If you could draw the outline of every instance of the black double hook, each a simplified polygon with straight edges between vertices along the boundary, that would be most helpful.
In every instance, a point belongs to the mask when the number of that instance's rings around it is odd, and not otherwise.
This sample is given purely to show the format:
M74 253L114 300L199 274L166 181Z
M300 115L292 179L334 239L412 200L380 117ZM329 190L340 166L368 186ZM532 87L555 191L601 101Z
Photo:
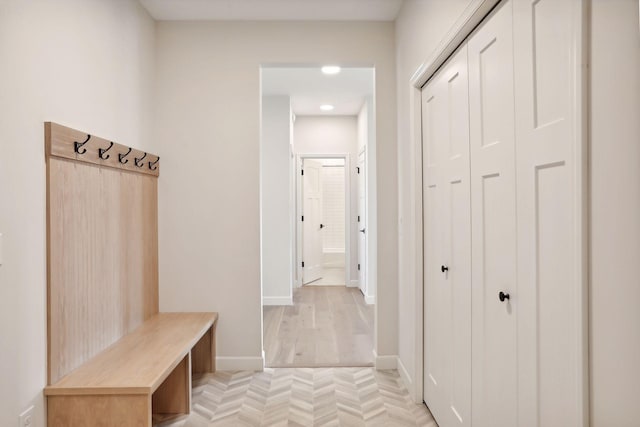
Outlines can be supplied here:
M147 155L146 151L143 156L140 158L134 158L134 162L137 167L143 167L144 163L142 161Z
M105 153L107 153L113 146L114 144L114 142L110 142L110 144L108 148L104 149L100 148L99 151L99 156L102 160L106 160L110 158L110 155Z
M77 154L81 154L81 155L86 153L87 149L82 147L90 140L91 136L92 135L87 135L87 137L85 141L81 143L81 142L74 141L74 150ZM81 152L81 147L82 149L82 151Z
M125 154L120 153L118 154L119 162L122 164L124 164L128 163L128 159L124 159L131 153L132 149L131 146Z
M156 160L153 162L149 162L149 169L155 171L157 168L157 166L154 166L159 162L160 158L159 155Z

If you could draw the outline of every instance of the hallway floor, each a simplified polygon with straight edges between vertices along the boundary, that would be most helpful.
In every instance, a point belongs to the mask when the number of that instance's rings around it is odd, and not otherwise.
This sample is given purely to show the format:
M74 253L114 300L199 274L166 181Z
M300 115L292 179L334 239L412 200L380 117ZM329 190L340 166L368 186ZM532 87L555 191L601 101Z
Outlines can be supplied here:
M414 404L396 371L376 371L372 368L267 369L263 372L221 372L206 376L194 383L192 413L186 419L163 425L175 427L260 426L298 426L302 427L321 426L366 426L395 427L405 426L438 427L425 405Z
M335 286L308 286L294 289L293 298L294 306L264 306L264 347L267 367L327 367L350 366L373 366L373 340L374 306L366 304L360 289Z
M307 284L304 286L345 286L345 267L324 267L322 273L322 278L313 282Z

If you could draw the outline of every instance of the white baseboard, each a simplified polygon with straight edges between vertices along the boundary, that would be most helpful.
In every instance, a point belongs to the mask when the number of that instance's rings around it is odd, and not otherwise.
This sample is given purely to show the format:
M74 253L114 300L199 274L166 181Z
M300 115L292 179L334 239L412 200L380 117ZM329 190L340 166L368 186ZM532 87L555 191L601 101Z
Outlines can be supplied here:
M413 401L419 404L423 403L421 392L418 396L418 391L415 389L414 384L407 370L399 356L395 355L391 356L378 356L374 349L373 353L375 368L377 370L397 370L403 384L408 391Z
M414 391L413 382L410 377L400 357L397 357L397 369L404 385L409 392L409 393L415 401Z
M397 363L398 359L396 355L384 356L378 356L377 352L373 349L374 364L376 370L397 370Z
M375 300L376 300L375 296L372 296L366 295L364 296L366 304L375 304Z
M278 297L271 297L263 296L262 301L263 305L266 306L280 306L293 305L292 296Z
M218 356L216 359L216 371L263 371L264 367L264 357L224 357Z
M352 287L356 288L359 287L359 280L355 279L352 279L347 286L348 287Z

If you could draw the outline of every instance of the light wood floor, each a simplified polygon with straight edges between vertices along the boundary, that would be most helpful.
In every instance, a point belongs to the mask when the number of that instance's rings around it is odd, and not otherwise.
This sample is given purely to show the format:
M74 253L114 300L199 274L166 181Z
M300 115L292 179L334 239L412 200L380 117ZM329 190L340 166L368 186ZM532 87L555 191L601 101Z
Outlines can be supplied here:
M259 427L293 426L304 427L399 427L403 426L438 427L426 406L414 404L396 371L376 371L372 368L322 368L272 369L268 368L263 372L218 372L194 382L192 413L188 417L161 425L163 427Z
M373 340L374 306L366 304L359 289L335 286L310 286L295 289L293 296L294 306L264 306L264 345L267 367L286 367L373 366Z
M345 269L342 267L324 267L322 270L322 278L316 281L310 283L304 286L345 286Z

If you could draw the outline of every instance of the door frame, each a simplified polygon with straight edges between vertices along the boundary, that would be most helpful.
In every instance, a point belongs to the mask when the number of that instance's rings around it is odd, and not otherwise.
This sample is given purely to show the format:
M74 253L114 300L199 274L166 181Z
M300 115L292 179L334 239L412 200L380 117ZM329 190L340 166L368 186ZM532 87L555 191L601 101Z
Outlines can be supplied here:
M369 262L368 253L368 240L365 232L364 259L364 266L360 265L360 258L359 235L355 244L358 250L357 263L363 272L367 292L362 291L362 283L360 281L360 273L356 282L356 285L361 291L367 304L375 304L375 295L372 297L369 286L368 269ZM364 181L364 191L365 227L369 230L369 219L367 207L368 200L367 183L367 170L368 166L367 157L367 148L364 146L358 150L357 158L353 160L356 168L359 168L360 158L362 155L364 164L364 170L362 174ZM356 216L359 212L359 201L360 193L359 180L356 184L358 191L356 197L356 206L355 204ZM359 220L356 224L358 232L360 229ZM360 175L360 171L358 171L356 175Z
M424 205L423 195L422 140L422 116L421 91L423 87L476 28L502 0L470 0L468 5L439 44L432 55L421 64L411 78L409 85L409 120L410 124L409 147L413 161L411 180L413 184L415 204L412 208L414 221L410 225L412 233L411 243L414 269L409 275L408 288L413 287L414 299L414 336L409 338L414 342L414 377L410 378L404 369L398 370L415 403L424 403L423 391L424 371L423 361L424 331L423 325L424 307L423 223ZM580 338L581 366L582 407L584 426L589 425L589 293L588 256L590 251L588 228L589 221L588 202L590 194L588 160L589 135L588 130L589 94L588 90L589 74L587 65L589 61L590 19L590 2L574 2L573 16L575 25L573 36L577 49L572 60L576 72L573 103L575 116L574 135L577 141L575 159L579 174L576 178L580 190L576 196L574 205L579 217L577 221L580 226L575 241L579 254L576 261L575 270L580 281L582 292L580 296L582 333ZM421 48L420 40L413 40L414 47Z
M350 157L349 153L332 153L328 154L310 153L297 153L295 157L295 171L296 175L295 186L295 202L293 206L293 212L296 222L295 233L292 237L291 246L295 255L294 272L294 277L293 286L297 288L302 286L302 239L303 230L301 218L303 209L302 192L302 177L301 172L303 165L305 159L344 159L345 177L345 286L351 287L351 229L351 174Z

